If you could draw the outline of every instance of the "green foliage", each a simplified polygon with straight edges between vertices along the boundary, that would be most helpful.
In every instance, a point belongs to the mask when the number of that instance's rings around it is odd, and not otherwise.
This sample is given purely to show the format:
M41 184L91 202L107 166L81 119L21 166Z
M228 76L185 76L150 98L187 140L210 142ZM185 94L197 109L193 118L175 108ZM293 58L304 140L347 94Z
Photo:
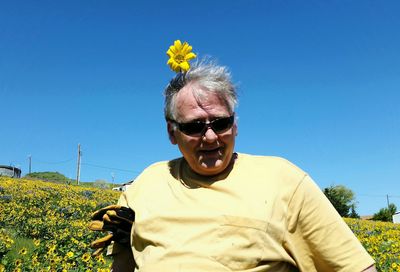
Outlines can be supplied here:
M359 220L360 216L359 215L356 211L354 206L352 206L351 209L349 216L351 218L358 218Z
M116 186L116 184L108 183L104 180L99 179L92 182L80 182L80 185L78 186L92 188L107 189L111 189Z
M46 181L52 182L54 183L69 184L76 185L76 180L67 178L66 176L58 172L33 172L33 173L25 175L24 178L31 179ZM92 182L80 182L79 186L84 187L96 188L105 189L111 189L116 185L103 180L99 179Z
M34 243L33 245L33 240L34 239L16 236L13 238L15 243L8 254L7 254L10 259L15 259L19 258L20 253L21 249L25 248L28 252L32 252L35 248Z
M36 179L47 181L49 181L57 183L70 184L76 182L73 180L68 178L62 174L58 172L32 172L34 173L27 174L25 177L25 178Z
M378 211L378 212L374 214L372 220L390 222L392 222L392 217L396 212L397 208L395 204L391 203L387 208L383 208Z
M323 191L325 195L329 200L335 208L339 214L343 217L359 217L355 210L356 205L355 201L355 197L353 191L342 185L337 185L335 186L331 186L324 189Z
M8 230L4 229L5 228L0 228L0 261L4 255L11 250L13 245L15 242Z

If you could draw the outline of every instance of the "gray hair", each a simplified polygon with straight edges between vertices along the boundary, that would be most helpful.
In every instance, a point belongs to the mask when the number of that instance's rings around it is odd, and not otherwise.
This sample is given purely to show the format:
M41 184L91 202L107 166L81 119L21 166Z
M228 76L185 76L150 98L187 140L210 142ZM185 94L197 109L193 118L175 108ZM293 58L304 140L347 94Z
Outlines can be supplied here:
M164 91L165 101L164 113L166 119L175 120L177 116L176 109L176 96L183 87L190 83L196 83L203 87L209 92L217 94L225 103L230 113L233 113L237 103L237 95L235 86L232 82L230 73L227 67L223 66L219 66L212 62L204 60L206 61L199 61L193 64L191 68L186 72L177 74L170 82ZM197 98L201 98L202 93L193 93Z

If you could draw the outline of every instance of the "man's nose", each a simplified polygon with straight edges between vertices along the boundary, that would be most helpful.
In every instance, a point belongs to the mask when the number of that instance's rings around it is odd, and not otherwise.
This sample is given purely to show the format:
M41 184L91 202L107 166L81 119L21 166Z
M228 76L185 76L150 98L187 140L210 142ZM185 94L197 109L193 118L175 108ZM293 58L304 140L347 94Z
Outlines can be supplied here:
M203 137L203 140L206 142L213 142L217 140L218 136L211 127L207 127Z

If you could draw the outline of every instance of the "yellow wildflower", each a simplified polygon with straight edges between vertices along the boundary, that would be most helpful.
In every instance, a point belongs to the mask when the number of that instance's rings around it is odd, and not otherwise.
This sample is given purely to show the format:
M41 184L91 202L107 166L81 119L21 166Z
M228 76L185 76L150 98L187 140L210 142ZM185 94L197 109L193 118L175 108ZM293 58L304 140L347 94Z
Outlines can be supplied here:
M192 51L192 46L190 46L186 41L182 44L180 40L176 40L173 45L170 46L167 52L166 52L169 57L169 59L167 63L173 71L178 72L185 72L189 70L190 66L189 61L192 59L196 58L196 53L195 55Z
M36 247L38 247L40 244L40 240L38 239L34 239L33 242Z
M56 245L55 244L51 244L48 248L48 253L53 253L56 248Z
M65 255L69 258L72 258L74 255L74 253L70 251Z
M96 256L97 261L102 264L105 264L106 262L103 256L104 255L100 255Z
M26 255L27 254L27 250L24 246L19 252L20 255Z
M88 262L90 259L91 258L89 253L84 253L82 257L82 259L84 262Z
M16 259L14 264L15 264L16 267L18 267L22 265L22 260L20 259Z
M54 265L58 262L57 261L55 258L51 258L50 260L50 264L53 265Z
M33 257L31 263L32 261L32 265L34 266L38 266L39 264L38 259L37 261L37 257Z

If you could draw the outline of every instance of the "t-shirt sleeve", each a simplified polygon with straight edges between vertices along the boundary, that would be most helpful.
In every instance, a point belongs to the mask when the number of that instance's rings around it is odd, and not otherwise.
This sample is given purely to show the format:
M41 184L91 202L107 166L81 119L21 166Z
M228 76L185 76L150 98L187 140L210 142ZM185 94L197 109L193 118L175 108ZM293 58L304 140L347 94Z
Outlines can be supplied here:
M369 255L344 221L340 216L320 189L309 176L306 175L294 191L288 207L287 230L284 241L284 246L295 260L299 267L300 271L338 271L347 272L361 271L374 264L374 261Z

